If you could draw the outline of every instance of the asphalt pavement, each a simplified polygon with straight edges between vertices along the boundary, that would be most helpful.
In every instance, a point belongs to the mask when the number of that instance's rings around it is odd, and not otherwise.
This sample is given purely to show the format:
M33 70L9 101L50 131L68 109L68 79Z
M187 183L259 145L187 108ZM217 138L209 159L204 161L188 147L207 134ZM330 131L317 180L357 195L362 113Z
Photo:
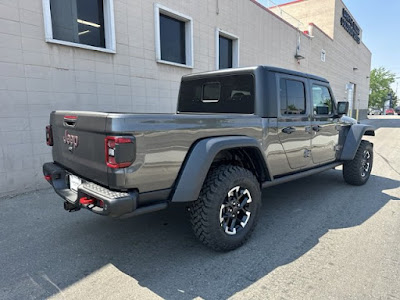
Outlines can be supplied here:
M160 212L124 220L116 220L96 215L84 210L73 213L65 212L59 197L50 189L8 198L0 198L0 299L162 299L283 299L400 299L400 116L374 116L366 122L378 127L375 137L368 137L374 144L374 164L371 178L365 186L357 187L344 184L340 168L263 190L263 206L258 226L249 242L239 249L228 253L216 253L202 246L192 234L185 206L174 206Z

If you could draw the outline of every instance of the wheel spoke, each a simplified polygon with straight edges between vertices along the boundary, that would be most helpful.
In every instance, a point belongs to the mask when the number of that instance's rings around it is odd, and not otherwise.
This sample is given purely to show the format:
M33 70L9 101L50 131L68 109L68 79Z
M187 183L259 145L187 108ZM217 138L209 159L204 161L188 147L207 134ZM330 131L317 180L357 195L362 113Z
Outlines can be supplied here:
M246 197L246 193L244 191L242 194L241 192L241 196L240 194L238 198L239 203L242 202L244 197Z
M223 228L226 233L229 228L227 222L225 222L222 224L221 225Z
M221 225L224 220L224 216L226 215L226 211L225 213L224 211L226 207L226 205L224 204L222 204L220 210L220 215L219 213L220 217L220 221Z
M237 186L233 188L228 192L228 197L232 197L237 196L237 192L239 191L240 187L241 186Z
M243 193L242 195L243 197L242 201L240 203L240 207L243 208L245 207L245 205L252 202L251 196L248 190L246 189Z
M247 204L251 202L252 201L248 201L251 200L247 197L245 197L240 203L240 208L243 209L244 209L244 208Z
M250 212L246 212L245 215L246 218L244 222L242 217L242 219L240 223L240 225L244 228L247 224L249 220L251 214Z
M229 227L230 232L235 232L236 234L236 228L235 228L237 220L237 218L233 218L231 223Z
M224 220L230 221L228 220L231 219L232 219L232 214L228 212L226 213L222 216Z

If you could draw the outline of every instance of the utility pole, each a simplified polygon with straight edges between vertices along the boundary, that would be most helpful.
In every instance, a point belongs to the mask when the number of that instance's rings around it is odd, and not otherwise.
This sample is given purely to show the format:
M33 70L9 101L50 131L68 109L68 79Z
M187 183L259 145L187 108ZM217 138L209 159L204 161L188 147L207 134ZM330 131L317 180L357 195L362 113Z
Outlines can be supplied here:
M395 96L396 94L396 99L399 99L397 92L398 90L398 80L396 83L396 89ZM398 78L399 78L399 77L398 76Z
M389 102L389 108L392 108L393 97L392 93L388 93L387 98L387 99Z

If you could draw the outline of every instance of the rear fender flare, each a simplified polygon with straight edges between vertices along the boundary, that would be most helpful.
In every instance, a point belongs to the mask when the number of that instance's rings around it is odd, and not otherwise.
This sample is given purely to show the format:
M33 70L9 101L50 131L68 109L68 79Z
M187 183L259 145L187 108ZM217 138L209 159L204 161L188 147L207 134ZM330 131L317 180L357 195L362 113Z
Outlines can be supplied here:
M356 152L361 142L363 135L366 135L375 136L375 128L369 125L361 124L353 124L348 131L340 158L340 160L345 161L353 160L356 154Z
M171 198L171 202L188 202L197 200L203 184L209 170L216 156L220 151L229 149L240 148L257 148L264 160L265 169L267 169L265 163L265 159L259 143L256 139L243 136L225 136L223 137L219 137L209 138L201 140L193 147L181 169L180 175L177 180L176 186L173 194Z

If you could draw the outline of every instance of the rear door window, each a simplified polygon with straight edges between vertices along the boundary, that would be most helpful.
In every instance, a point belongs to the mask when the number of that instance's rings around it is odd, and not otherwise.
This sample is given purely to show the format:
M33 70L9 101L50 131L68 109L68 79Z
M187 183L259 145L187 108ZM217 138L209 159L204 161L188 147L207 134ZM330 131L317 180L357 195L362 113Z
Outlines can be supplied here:
M300 81L282 78L280 80L280 109L282 115L299 115L306 114L306 104L305 89L304 82Z

